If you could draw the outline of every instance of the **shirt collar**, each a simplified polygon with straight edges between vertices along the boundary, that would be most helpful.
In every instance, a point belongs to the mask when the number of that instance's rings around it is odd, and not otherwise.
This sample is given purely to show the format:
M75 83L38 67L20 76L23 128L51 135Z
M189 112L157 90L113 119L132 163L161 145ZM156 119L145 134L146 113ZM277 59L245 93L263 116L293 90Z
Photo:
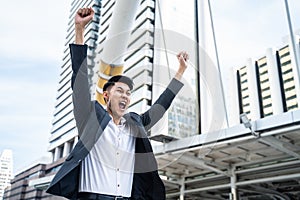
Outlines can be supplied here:
M121 117L120 121L120 125L124 125L126 123L126 119L123 117Z
M119 125L125 125L125 124L127 120L123 117L121 117ZM113 119L112 115L109 114L110 118L111 116L111 120L113 123Z

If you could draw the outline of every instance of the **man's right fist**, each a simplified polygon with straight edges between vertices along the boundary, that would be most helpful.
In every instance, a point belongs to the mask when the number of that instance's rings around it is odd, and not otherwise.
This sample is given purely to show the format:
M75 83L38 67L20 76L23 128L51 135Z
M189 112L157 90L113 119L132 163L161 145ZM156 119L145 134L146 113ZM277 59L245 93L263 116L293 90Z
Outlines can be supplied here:
M85 26L93 19L94 13L93 9L91 8L80 8L77 12L75 18L75 26L76 24L77 28L82 28L83 30Z

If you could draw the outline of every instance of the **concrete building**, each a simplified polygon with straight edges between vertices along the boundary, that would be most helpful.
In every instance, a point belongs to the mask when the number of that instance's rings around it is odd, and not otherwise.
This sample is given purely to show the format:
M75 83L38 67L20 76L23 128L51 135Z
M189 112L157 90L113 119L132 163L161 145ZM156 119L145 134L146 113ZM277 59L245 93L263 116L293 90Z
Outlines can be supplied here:
M266 50L266 55L258 59L253 63L248 61L249 65L244 66L237 70L237 81L240 113L246 113L250 119L254 120L295 110L299 108L297 88L295 79L299 79L298 75L295 71L294 63L291 54L290 45L284 45L284 46L274 51L271 49Z
M57 200L61 200L65 198L56 197L45 193L45 189L53 177L57 170L59 165L65 160L61 159L49 165L49 157L42 157L25 168L21 171L16 173L13 179L11 178L10 187L6 188L3 199L8 200L18 200L22 199L23 200L38 199Z
M297 73L294 68L293 65L290 49L290 45L285 45L285 46L281 48L276 51L276 57L278 69L280 86L280 93L282 94L283 104L283 111L285 112L297 109L299 108L299 104L297 100L298 95L296 91L296 85L295 78L297 78Z
M124 73L133 78L135 85L133 94L131 110L140 113L146 110L155 101L162 90L170 80L174 70L178 66L175 54L181 49L185 49L190 52L194 52L195 44L195 13L187 13L180 10L180 1L172 5L171 14L167 8L171 5L161 2L156 2L152 0L143 0L139 6L133 30L129 39L128 51L126 52ZM74 41L74 25L73 20L76 10L81 7L88 7L92 6L95 11L95 19L86 27L86 44L89 45L88 56L88 62L92 97L95 93L95 86L97 82L99 72L100 60L108 32L115 1L102 0L78 1L74 0L71 4L66 40L61 70L57 96L48 151L52 153L54 161L66 156L71 150L78 140L76 127L72 111L73 106L71 96L72 92L70 86L71 69L70 56L68 45ZM198 113L190 115L190 110L198 110L196 71L194 68L190 73L191 80L186 80L188 87L185 88L186 94L183 95L189 100L184 107L185 101L182 96L174 102L174 106L181 109L181 116L175 117L174 113L166 116L152 131L158 135L168 135L172 137L179 138L195 134L198 134L198 125L193 125L189 122L196 122L198 118ZM188 28L182 24L185 22L177 23L176 29L172 28L173 21L183 17L191 22ZM174 45L172 41L177 39L188 41L183 47L181 43ZM194 54L192 64L194 64L198 58ZM190 7L193 8L194 2L191 1ZM171 125L165 126L166 122ZM161 140L160 136L155 139ZM175 11L179 16L174 15ZM176 108L171 108L171 112ZM166 29L163 33L162 28ZM165 21L161 20L169 19Z
M91 0L87 1L81 1L75 0L71 2L71 5L68 26L67 25L66 41L63 53L63 63L61 67L61 71L59 79L58 88L52 125L51 135L49 140L49 144L48 151L52 153L53 158L53 162L54 162L67 155L71 150L78 140L73 113L72 97L71 82L70 84L72 70L71 65L69 48L69 44L74 42L75 33L74 26L74 17L77 10L82 7L93 7L95 12L95 16L92 22L87 27L85 36L86 42L89 46L88 53L88 61L91 86L92 84L93 71L92 68L95 64L94 61L95 55L96 43L98 36L99 25L100 17L100 1Z
M203 1L164 1L142 0L129 39L128 49L124 54L125 60L124 73L134 79L135 87L132 96L132 105L130 109L139 113L149 108L169 81L177 66L175 53L184 48L191 53L191 66L184 81L186 86L166 115L157 126L153 128L150 137L164 143L156 143L153 149L158 161L159 171L166 185L167 199L235 199L291 199L299 197L300 193L299 183L300 179L300 154L299 125L300 121L299 102L294 100L295 94L298 99L297 84L292 82L291 75L298 81L299 77L291 72L288 54L285 48L276 51L268 50L265 55L254 61L249 59L246 65L237 71L237 81L239 88L239 113L247 113L251 121L247 126L237 121L230 127L224 128L226 113L222 90L222 84L213 50L209 50L211 32L200 34L199 29L207 26L206 15L208 5ZM86 1L73 0L71 6L61 75L59 83L57 100L50 140L49 149L53 156L52 163L47 165L37 165L34 170L25 174L14 182L29 179L28 190L37 192L45 199L55 198L41 192L48 184L78 139L72 109L70 81L71 70L68 44L74 41L73 17L78 8L92 6L96 12L95 20L87 27L86 42L90 46L88 54L89 71L91 87L91 95L95 94L99 70L100 61L115 5L114 0ZM181 10L183 2L189 9Z
M13 177L13 159L12 150L4 149L0 156L0 200L1 198L2 200L5 189L10 186L10 182Z
M195 31L196 21L194 12L184 12L181 6L182 2L178 1L170 3L170 2L147 0L141 1L129 40L127 51L123 54L125 60L124 73L133 79L135 85L132 97L130 110L139 113L146 111L155 101L171 79L177 66L176 53L180 50L185 49L190 52L195 52ZM181 138L198 133L198 124L191 125L190 121L196 122L198 117L198 112L193 115L188 114L191 109L197 111L197 94L196 71L198 71L194 69L190 71L190 79L186 81L188 86L184 89L187 91L181 98L177 98L174 103L174 108L171 108L170 115L166 114L159 124L152 129L152 138L160 141L167 137L169 139L174 137ZM104 46L107 41L109 28L112 19L111 18L116 1L102 0L99 36L97 52L101 59ZM175 107L180 107L181 115L177 112L176 116L181 116L175 118ZM185 3L193 10L194 1L190 1ZM188 26L183 24L182 17L190 22ZM198 59L194 54L192 64ZM173 40L184 41L186 42L179 42L175 44ZM176 20L176 27L172 26ZM100 65L99 59L95 61ZM120 37L121 33L115 38ZM188 102L184 101L188 98ZM99 70L94 73L99 73Z

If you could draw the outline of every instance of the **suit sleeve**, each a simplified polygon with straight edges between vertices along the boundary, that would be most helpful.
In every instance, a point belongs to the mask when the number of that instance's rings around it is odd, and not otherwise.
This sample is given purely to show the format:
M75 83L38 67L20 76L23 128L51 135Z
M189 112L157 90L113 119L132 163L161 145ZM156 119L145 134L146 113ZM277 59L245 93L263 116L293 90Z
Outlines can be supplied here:
M163 116L170 106L175 97L180 90L183 86L183 83L173 78L169 85L168 86L165 90L159 97L156 102L152 105L150 109L143 114L141 116L142 121L144 126L146 130L147 131L153 127Z
M89 82L88 84L87 61L87 45L80 45L70 44L70 48L72 67L72 72L73 70L71 81L71 86L73 90L73 96L72 94L73 104L73 111L79 135L81 134L85 126L87 119L88 119L94 105L91 100Z

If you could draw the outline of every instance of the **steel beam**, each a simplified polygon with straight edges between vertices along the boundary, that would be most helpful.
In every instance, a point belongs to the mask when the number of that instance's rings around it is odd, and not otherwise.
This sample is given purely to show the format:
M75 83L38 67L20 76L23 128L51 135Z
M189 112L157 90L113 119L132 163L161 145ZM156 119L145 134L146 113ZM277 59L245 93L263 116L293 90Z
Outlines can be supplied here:
M237 179L235 171L235 169L233 166L231 169L231 175L230 179L231 191L232 200L238 200L237 188L236 185Z
M278 139L272 136L267 137L261 138L258 140L280 151L289 155L298 159L300 159L300 155L297 153L283 146L282 142Z
M219 174L221 174L229 177L230 175L225 170L225 172L220 169L217 168L206 163L202 159L183 154L180 158L180 160L186 163L190 163L197 167L198 166L202 167L206 169L208 169Z
M180 200L184 200L185 185L185 179L186 178L182 177L180 183L181 183L180 190Z
M285 175L274 177L268 178L264 178L252 180L239 182L236 183L236 186L243 186L253 184L263 183L275 181L280 181L292 179L296 179L300 178L300 173L295 174ZM231 184L224 184L220 185L216 185L205 187L195 189L185 190L185 194L201 192L202 191L215 190L229 188L231 187ZM178 192L175 193L167 194L167 197L179 196L181 194Z
M188 138L181 139L179 140L162 145L156 146L153 147L154 152L158 157L163 154L168 153L183 153L185 152L198 150L204 148L216 148L216 146L231 143L241 142L256 139L251 135L243 135L246 133L242 132L238 133L234 133L228 134L230 133L224 131L218 134L216 132L212 133L207 133L209 134L207 135L212 134L212 136L205 136L208 134L199 135ZM298 130L300 129L300 125L296 125L288 127L287 127L274 130L267 132L261 134L261 136L265 136L276 135L287 132ZM232 139L229 138L232 137L236 137ZM211 138L215 137L215 139L214 140ZM208 137L209 139L205 138ZM250 133L250 131L247 132ZM217 136L219 135L220 137Z

